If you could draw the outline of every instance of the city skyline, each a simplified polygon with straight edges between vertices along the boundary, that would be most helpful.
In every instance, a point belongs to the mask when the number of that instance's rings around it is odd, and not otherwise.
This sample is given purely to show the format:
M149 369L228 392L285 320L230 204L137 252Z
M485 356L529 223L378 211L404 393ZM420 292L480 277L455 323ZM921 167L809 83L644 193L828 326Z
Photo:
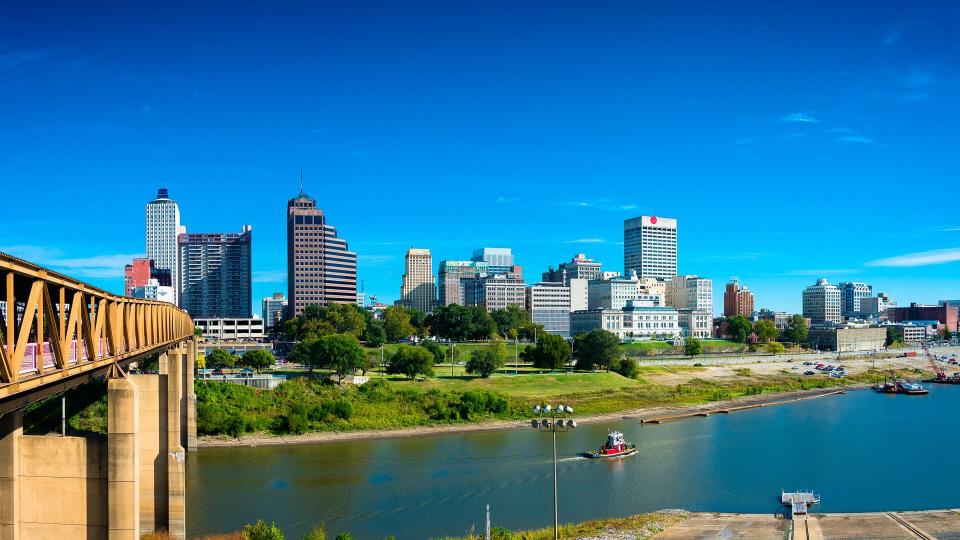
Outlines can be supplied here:
M800 312L802 290L821 276L833 283L862 280L901 305L956 297L960 225L950 214L899 205L922 196L893 197L913 185L949 200L959 191L949 174L959 165L951 144L960 118L955 102L958 65L949 42L955 8L942 5L917 5L908 20L891 6L844 4L825 19L799 7L764 5L742 8L704 4L693 14L672 6L619 5L587 26L575 6L555 6L548 20L534 7L511 6L511 18L470 6L447 6L422 27L419 9L385 5L376 19L336 6L277 7L287 26L250 5L232 12L230 25L219 25L215 13L201 10L188 20L136 6L98 14L86 29L73 26L79 5L40 15L37 6L17 4L0 23L0 112L5 120L0 171L14 200L27 200L39 184L54 202L80 200L110 201L111 207L84 224L76 239L57 234L77 227L68 213L48 213L42 219L18 212L4 227L0 249L121 293L123 265L143 253L143 204L165 186L193 231L231 230L241 221L258 230L253 259L254 301L287 288L282 204L297 192L302 164L306 189L356 253L363 289L389 303L398 298L405 249L412 244L431 249L434 261L467 260L478 246L511 247L529 282L555 264L582 252L611 270L622 270L622 221L645 214L678 219L678 274L699 274L721 285L735 274L756 294L756 308ZM161 51L141 44L167 41L172 34L184 39ZM257 45L245 38L263 26L271 38ZM144 29L124 21L148 17L154 23ZM713 306L722 306L722 288L715 285ZM410 193L431 193L431 199L412 199Z

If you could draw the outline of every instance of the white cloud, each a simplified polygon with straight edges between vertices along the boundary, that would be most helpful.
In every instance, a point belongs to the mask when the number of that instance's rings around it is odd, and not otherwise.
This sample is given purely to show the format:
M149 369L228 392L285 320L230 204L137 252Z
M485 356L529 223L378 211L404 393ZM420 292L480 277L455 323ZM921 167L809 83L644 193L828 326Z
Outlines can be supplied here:
M877 144L874 140L867 137L862 136L858 135L850 135L846 136L837 138L838 142L846 144Z
M572 243L593 244L601 244L607 242L603 239L599 238L581 238L574 240L567 241L564 243Z
M908 267L934 265L960 261L960 248L943 249L912 253L903 255L880 259L868 262L866 266L895 267Z
M287 271L273 270L271 271L256 271L252 273L252 282L257 283L278 283L287 281Z
M496 200L497 203L511 203L519 201L519 197L517 197L498 196Z
M620 208L622 210L632 210L637 208L637 205L633 204L628 204L624 205L621 205Z
M786 272L787 275L800 276L827 277L831 275L844 274L849 274L859 271L855 269L801 269Z
M0 250L38 265L44 266L63 273L75 278L122 278L125 264L130 264L133 258L142 257L142 254L122 254L100 255L88 257L64 257L59 249L40 246L20 245L0 247Z
M779 119L784 122L799 123L818 123L821 121L819 119L806 112L798 112L794 113L791 113L783 116Z

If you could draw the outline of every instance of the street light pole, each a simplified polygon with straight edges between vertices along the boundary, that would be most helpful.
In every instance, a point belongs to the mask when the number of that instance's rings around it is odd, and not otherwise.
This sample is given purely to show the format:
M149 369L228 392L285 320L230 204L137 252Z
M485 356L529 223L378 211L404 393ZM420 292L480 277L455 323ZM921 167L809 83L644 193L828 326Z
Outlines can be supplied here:
M548 405L542 407L538 405L532 410L536 416L544 416L544 420L538 420L534 418L531 422L533 428L541 432L550 432L552 437L553 484L554 528L554 540L559 540L558 511L558 488L556 436L558 432L565 432L576 427L576 422L571 419L564 421L563 416L574 413L570 406L558 405L554 408Z

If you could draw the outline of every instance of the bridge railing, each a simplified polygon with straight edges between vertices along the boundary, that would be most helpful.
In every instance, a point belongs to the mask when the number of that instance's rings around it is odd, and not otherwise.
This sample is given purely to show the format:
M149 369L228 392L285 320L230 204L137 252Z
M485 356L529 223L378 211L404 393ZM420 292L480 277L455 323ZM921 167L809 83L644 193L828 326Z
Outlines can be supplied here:
M193 335L195 325L186 312L169 303L118 296L69 277L0 252L0 399L119 361L128 360L156 352Z

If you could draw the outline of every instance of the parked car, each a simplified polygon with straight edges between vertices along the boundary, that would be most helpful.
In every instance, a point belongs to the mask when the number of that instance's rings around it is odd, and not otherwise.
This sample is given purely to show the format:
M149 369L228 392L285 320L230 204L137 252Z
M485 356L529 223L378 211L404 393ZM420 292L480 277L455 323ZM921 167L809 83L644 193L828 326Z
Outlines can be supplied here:
M815 375L815 372L811 370L808 370L804 372L804 375Z

